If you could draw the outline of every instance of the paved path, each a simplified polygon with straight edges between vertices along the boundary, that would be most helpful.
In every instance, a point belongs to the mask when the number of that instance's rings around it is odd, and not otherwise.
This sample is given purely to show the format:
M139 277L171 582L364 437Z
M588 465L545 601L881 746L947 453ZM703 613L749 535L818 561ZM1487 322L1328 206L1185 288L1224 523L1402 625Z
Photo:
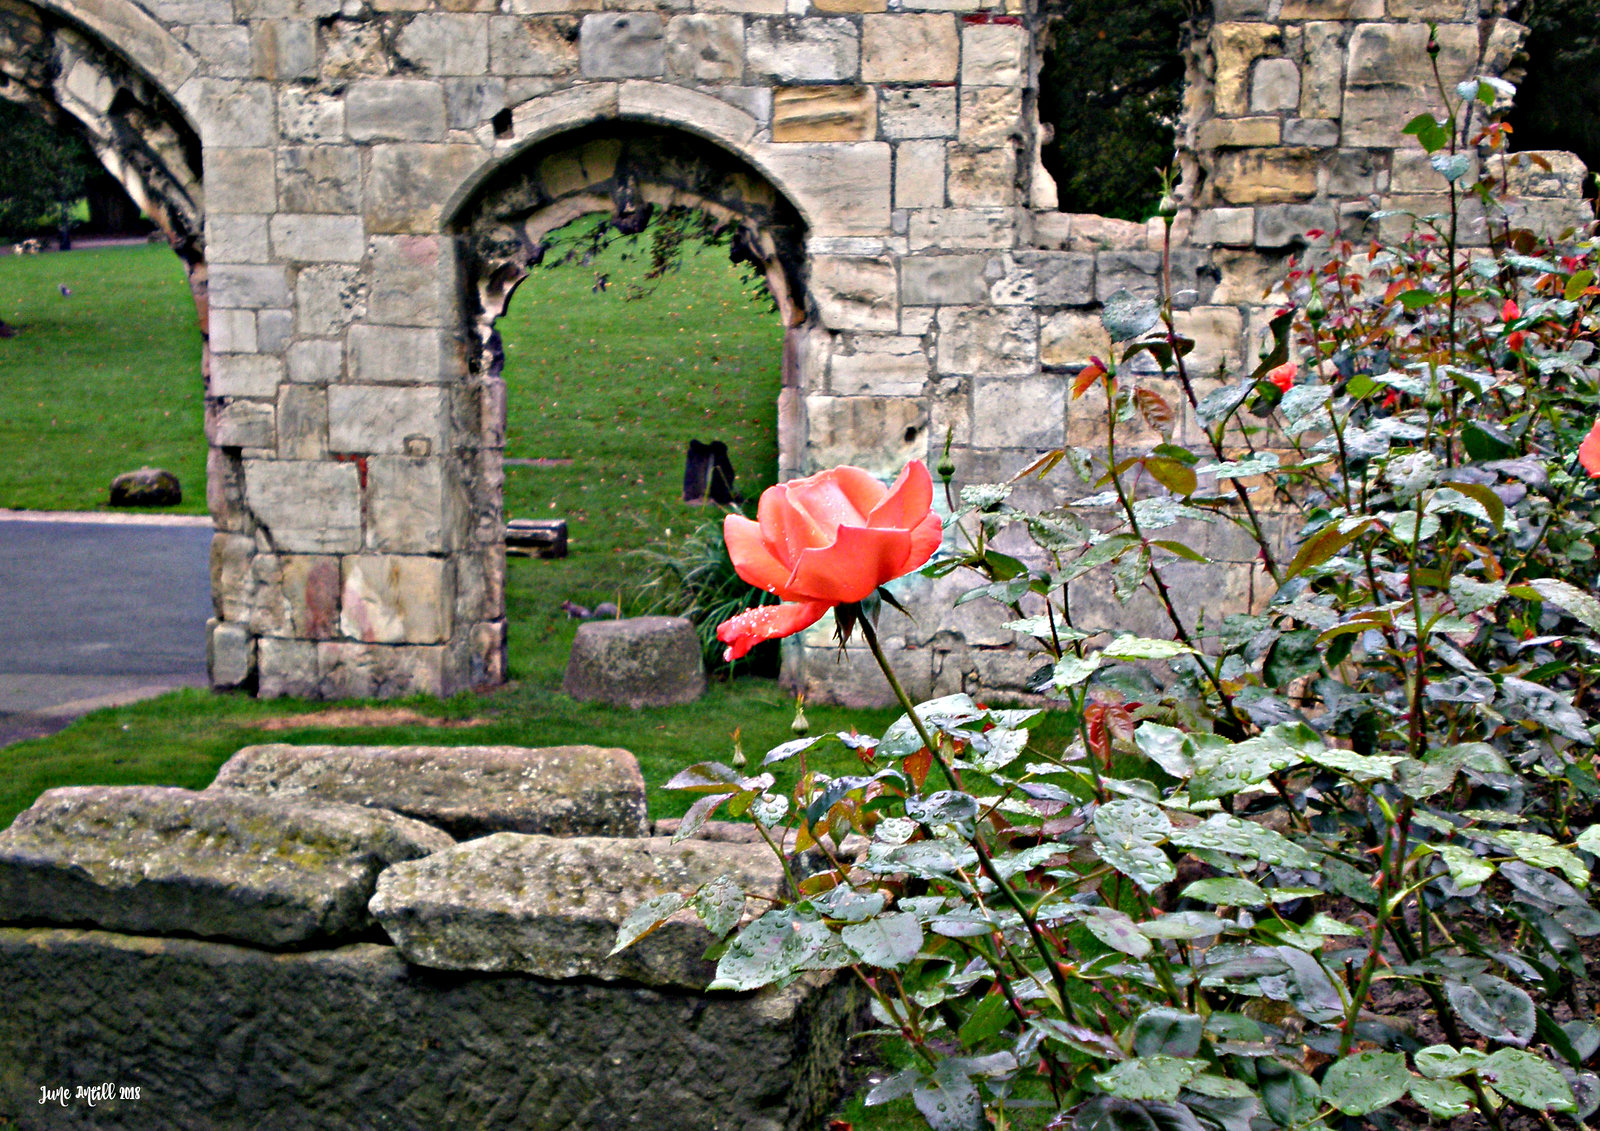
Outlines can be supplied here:
M74 514L47 515L0 511L0 745L52 732L87 711L154 695L177 686L206 684L204 624L210 615L208 556L212 524L204 517Z

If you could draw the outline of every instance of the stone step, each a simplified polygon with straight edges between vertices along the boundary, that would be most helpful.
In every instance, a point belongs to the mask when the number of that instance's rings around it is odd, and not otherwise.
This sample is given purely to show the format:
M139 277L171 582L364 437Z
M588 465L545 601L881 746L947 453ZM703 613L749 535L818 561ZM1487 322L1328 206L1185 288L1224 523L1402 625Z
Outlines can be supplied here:
M389 812L340 803L268 798L225 789L201 792L161 787L64 787L47 791L0 834L0 923L86 924L124 932L218 937L274 949L362 935L374 927L366 905L383 868L452 846L454 839L436 828Z
M714 977L715 964L702 957L715 938L691 911L680 911L658 930L612 957L619 926L637 906L658 895L687 891L722 874L731 875L745 891L777 896L784 882L780 863L768 847L690 839L676 844L664 837L631 839L557 838L501 833L389 869L380 878L370 909L407 959L419 965L454 970L522 971L553 979L588 978L629 981L655 986L704 989ZM768 904L750 902L746 908L759 914Z
M266 796L316 798L390 810L443 829L459 841L501 832L575 836L638 837L647 833L645 785L635 757L627 750L584 745L533 748L506 746L300 746L269 744L243 748L223 765L211 788L241 790Z

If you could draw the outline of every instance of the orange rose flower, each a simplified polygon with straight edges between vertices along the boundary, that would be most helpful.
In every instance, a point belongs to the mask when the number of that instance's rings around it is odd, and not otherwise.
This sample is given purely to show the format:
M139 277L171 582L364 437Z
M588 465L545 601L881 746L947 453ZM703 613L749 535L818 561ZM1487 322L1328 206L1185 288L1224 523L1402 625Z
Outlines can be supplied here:
M1292 360L1274 368L1266 376L1266 380L1285 394L1293 386L1297 369L1296 365Z
M792 635L810 626L836 605L860 602L883 584L924 565L941 543L941 521L932 511L932 479L923 461L912 461L889 489L860 468L843 466L772 487L760 496L757 522L731 514L724 521L724 540L740 578L779 597L786 603L749 610L719 625L716 636L727 645L725 660L742 658L756 643Z
M1600 419L1597 419L1578 449L1578 460L1591 478L1600 477Z

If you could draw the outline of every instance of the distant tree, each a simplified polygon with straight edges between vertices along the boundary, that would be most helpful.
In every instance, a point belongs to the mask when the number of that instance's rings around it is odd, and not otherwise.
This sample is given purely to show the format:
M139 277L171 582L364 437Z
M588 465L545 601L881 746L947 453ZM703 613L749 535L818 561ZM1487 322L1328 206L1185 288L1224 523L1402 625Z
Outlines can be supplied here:
M1526 75L1520 86L1510 119L1513 129L1512 145L1517 150L1557 149L1575 152L1593 172L1600 171L1600 17L1595 0L1531 0L1517 17L1531 29L1524 48L1528 58ZM1591 195L1596 191L1592 181L1585 189Z
M11 237L55 227L64 246L70 246L71 208L83 195L87 177L100 166L80 136L54 127L24 107L0 99L0 138L6 139L0 147L0 232Z
M1161 192L1157 170L1172 165L1185 76L1184 46L1185 24L1196 14L1197 0L1046 0L1041 9L1049 35L1040 78L1040 120L1053 128L1054 136L1043 148L1042 161L1058 185L1061 209L1142 221L1154 213Z

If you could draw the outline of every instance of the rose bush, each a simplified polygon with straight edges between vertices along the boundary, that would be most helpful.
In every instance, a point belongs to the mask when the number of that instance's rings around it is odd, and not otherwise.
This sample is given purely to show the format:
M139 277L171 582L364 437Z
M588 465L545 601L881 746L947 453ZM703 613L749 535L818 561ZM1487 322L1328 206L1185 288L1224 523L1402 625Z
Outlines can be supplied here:
M791 900L756 904L736 932L725 880L641 907L622 928L619 946L690 906L722 937L715 987L741 991L849 968L870 994L881 1033L904 1043L910 1063L872 1088L867 1104L908 1101L935 1131L1046 1125L1076 1131L1241 1131L1325 1126L1399 1128L1462 1116L1495 1129L1580 1124L1600 1108L1600 998L1587 975L1600 925L1591 875L1599 854L1600 490L1600 240L1587 230L1546 240L1509 222L1502 131L1481 122L1500 89L1488 81L1463 84L1445 120L1410 123L1449 188L1449 207L1390 243L1323 236L1288 276L1266 354L1248 375L1191 375L1169 306L1113 295L1102 318L1118 348L1077 375L1074 396L1099 386L1109 407L1102 445L1051 452L1009 483L946 487L951 527L965 542L924 572L974 571L981 582L965 597L999 600L1040 656L1032 687L1072 719L1078 737L1061 750L1033 740L1039 711L988 708L961 694L913 705L883 664L906 713L877 739L850 732L801 738L770 750L764 764L800 760L794 793L774 793L772 775L701 763L669 784L701 794L678 834L689 837L720 806L745 814L786 854L820 845L835 866L794 883ZM1257 545L1266 598L1219 621L1188 616L1171 594L1173 565L1210 560L1193 543L1215 523L1237 524ZM1152 593L1170 626L1170 638L1139 638L1084 619L1071 587L1104 576L1118 599ZM1095 492L1041 513L1012 505L1016 481L1066 466ZM1459 241L1462 199L1478 199L1493 217L1492 246L1470 252ZM1180 388L1209 450L1204 457L1170 442L1178 414L1161 389ZM830 743L857 751L863 772L833 778L807 768L808 753ZM1469 137L1485 151L1478 182L1456 148ZM1034 545L1026 560L994 549L1001 537ZM837 851L850 832L870 839L854 858ZM1158 438L1136 444L1125 438L1137 418Z
M858 603L875 593L879 586L923 565L938 548L943 533L940 519L932 513L932 483L926 464L912 460L889 489L865 471L846 465L772 487L761 495L756 521L732 514L724 519L724 537L738 575L753 586L778 596L785 603L749 610L723 623L716 634L728 647L724 657L730 661L745 655L756 643L801 632L836 606Z

